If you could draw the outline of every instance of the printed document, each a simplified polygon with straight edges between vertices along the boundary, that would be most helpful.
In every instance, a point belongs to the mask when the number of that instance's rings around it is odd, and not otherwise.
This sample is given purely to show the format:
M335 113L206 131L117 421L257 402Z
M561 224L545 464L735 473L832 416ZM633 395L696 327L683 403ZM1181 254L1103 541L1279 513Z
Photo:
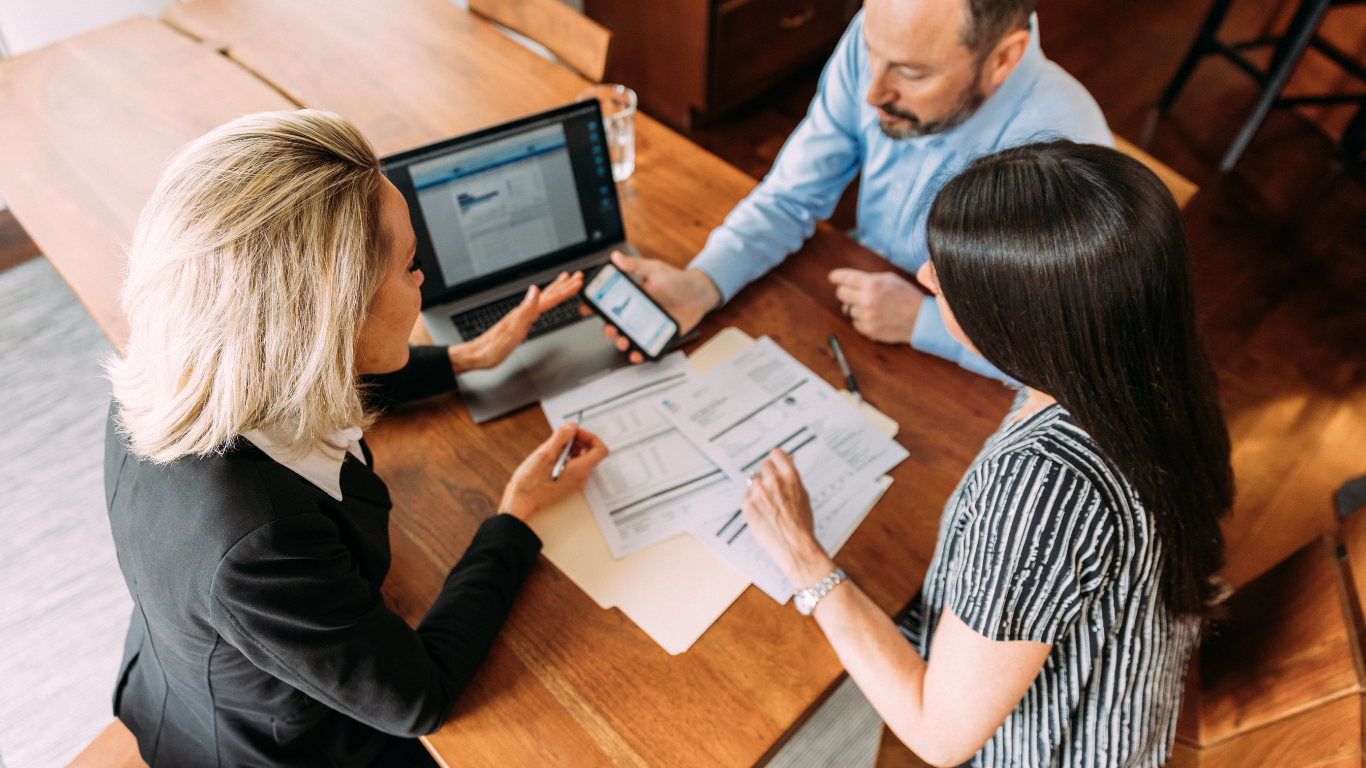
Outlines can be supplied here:
M656 363L627 367L562 394L543 401L542 407L553 428L572 420L602 439L612 452L590 475L584 494L614 558L620 558L688 530L700 522L731 509L738 509L744 490L670 423L656 402L693 377L692 369L682 353L673 353Z
M827 549L840 545L881 494L880 478L909 455L907 451L878 429L831 386L766 337L702 374L681 382L657 398L668 420L742 490L772 448L778 447L792 455L810 499L818 538ZM780 602L786 602L793 591L745 529L735 503L724 516L711 516L688 529L704 544L751 577L760 588Z
M737 509L732 513L722 515L690 529L690 534L715 554L746 575L752 583L782 605L797 591L755 538L744 520L741 510ZM851 494L842 504L814 513L817 540L832 558L852 534L891 484L891 477L884 476L860 493ZM847 526L841 531L838 526Z

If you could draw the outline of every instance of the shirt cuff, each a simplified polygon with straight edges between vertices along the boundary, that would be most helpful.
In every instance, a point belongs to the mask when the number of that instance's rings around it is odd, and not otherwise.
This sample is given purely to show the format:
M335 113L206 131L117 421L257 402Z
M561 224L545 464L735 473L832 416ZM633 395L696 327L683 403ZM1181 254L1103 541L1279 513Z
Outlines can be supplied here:
M534 556L539 553L542 547L542 541L530 526L520 519L510 514L497 514L483 521L476 534L476 539L492 538L501 541L508 541L520 549Z
M427 382L427 386L438 393L453 389L456 383L447 346L422 346L410 346L410 361L406 368Z
M450 391L456 387L456 381L449 357L448 348L444 346L409 346L409 362L401 369L392 373L361 376L364 387L364 397L368 407L386 409L398 404L432 397Z
M937 305L937 300L933 297L925 297L921 305L913 331L911 346L916 349L951 361L972 372L1000 381L1007 382L1012 381L988 361L969 350L949 334Z
M509 514L495 514L481 524L470 544L463 559L491 550L515 553L515 557L518 585L526 578L543 546L541 539L525 522ZM447 578L454 577L459 569L458 565Z
M705 247L688 265L686 269L698 269L706 274L716 286L722 295L720 306L728 302L755 277L750 274L752 268L741 249L728 247L713 241L721 234L719 230L714 233Z

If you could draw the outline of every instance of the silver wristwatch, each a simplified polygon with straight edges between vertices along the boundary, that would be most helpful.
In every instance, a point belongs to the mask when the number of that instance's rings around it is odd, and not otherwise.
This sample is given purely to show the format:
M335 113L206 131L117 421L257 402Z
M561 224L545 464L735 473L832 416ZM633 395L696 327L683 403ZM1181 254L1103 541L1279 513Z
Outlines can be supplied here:
M808 616L812 614L819 601L837 585L849 578L846 572L841 567L812 586L797 592L794 597L794 604L801 615Z

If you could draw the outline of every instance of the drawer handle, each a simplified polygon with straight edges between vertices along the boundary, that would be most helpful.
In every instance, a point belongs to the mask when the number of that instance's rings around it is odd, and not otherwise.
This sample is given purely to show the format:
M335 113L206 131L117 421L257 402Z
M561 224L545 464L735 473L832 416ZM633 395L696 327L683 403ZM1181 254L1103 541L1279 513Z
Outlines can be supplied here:
M779 27L784 30L792 30L800 27L815 18L816 14L815 6L807 8L803 13L788 17L783 17L779 18L778 23Z

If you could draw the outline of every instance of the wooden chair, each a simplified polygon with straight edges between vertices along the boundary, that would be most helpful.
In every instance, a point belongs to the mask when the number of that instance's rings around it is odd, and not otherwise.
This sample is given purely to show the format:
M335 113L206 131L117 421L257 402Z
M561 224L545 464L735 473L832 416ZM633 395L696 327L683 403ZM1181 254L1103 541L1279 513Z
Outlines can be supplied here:
M1361 616L1353 565L1366 553L1365 517L1345 523L1337 541L1329 534L1315 540L1281 564L1242 588L1227 603L1229 615L1209 633L1192 662L1171 768L1312 768L1362 765L1364 695L1366 691L1366 671L1362 667L1360 640Z
M1158 176L1170 190L1179 208L1184 209L1189 201L1199 190L1198 186L1135 145L1114 133L1115 149L1141 162Z
M116 719L102 732L69 764L66 768L147 768L145 762L141 759L135 737L120 720Z
M527 37L544 46L563 62L586 78L596 83L601 82L604 74L611 36L611 32L596 22L571 8L559 0L469 0L469 10Z

